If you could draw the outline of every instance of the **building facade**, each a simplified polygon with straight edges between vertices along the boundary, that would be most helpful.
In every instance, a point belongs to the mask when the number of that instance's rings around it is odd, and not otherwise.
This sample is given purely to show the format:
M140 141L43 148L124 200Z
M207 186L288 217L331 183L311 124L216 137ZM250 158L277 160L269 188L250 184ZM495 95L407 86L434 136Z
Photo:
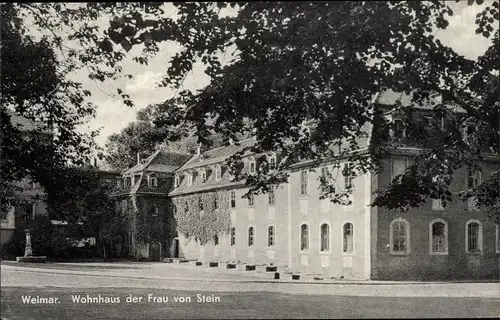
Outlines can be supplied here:
M475 208L473 199L466 201L455 199L444 208L439 201L430 199L422 206L404 212L370 206L377 191L382 189L406 169L409 164L426 146L417 141L405 144L385 156L382 162L382 170L377 174L370 173L351 177L342 175L343 162L338 169L328 162L313 169L307 161L291 166L289 180L273 188L269 193L243 197L248 191L242 182L233 182L224 160L256 141L249 139L238 144L198 153L169 173L172 180L169 190L158 196L168 200L166 210L171 210L177 230L172 241L173 247L168 256L199 260L282 266L287 267L291 272L329 277L352 279L416 280L431 279L498 279L500 259L499 227L487 219L487 214ZM498 155L486 155L481 174L464 168L456 171L451 191L462 191L488 177L498 165ZM385 112L384 108L393 106L398 95L390 92L379 96L375 102L382 115L392 122L402 120L406 123L428 121L430 107L414 107L411 115ZM334 175L339 188L353 188L350 205L339 205L320 198L319 179L326 170ZM243 156L246 172L252 174L258 167L257 156L246 152ZM407 138L406 125L395 125L390 134L396 137ZM360 151L367 150L375 127L365 127L369 137L359 142ZM280 154L267 154L269 163L280 163ZM409 105L409 98L401 103Z

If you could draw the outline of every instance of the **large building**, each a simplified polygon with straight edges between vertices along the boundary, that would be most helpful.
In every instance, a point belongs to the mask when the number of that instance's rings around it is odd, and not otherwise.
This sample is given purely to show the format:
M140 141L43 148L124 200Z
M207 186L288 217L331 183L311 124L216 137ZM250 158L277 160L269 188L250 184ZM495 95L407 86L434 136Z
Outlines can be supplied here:
M254 143L253 139L244 140L237 145L232 145L194 154L186 161L164 162L173 166L164 177L167 188L154 195L166 205L167 214L174 217L175 231L170 232L164 242L172 249L162 256L175 256L192 259L265 265L286 266L291 272L349 279L497 279L499 275L500 254L499 227L487 219L487 214L475 208L473 200L463 201L456 199L444 208L439 201L430 199L421 207L402 212L371 206L375 192L388 185L394 177L403 172L415 156L428 145L417 140L410 142L412 124L421 124L431 120L430 108L426 106L415 106L408 112L397 113L390 111L398 98L404 107L410 104L408 97L390 92L379 95L375 102L383 117L396 124L390 133L393 137L407 142L383 158L381 172L377 174L370 173L353 177L341 175L343 163L339 169L333 169L332 164L327 162L313 169L310 162L297 163L291 167L288 182L280 184L269 193L242 198L247 192L244 182L232 182L225 160L238 151ZM336 182L339 188L352 187L351 205L344 206L320 199L319 176L328 171L337 176ZM490 175L499 162L498 155L486 155L481 172L473 172L465 168L456 171L451 191L465 190ZM243 157L246 172L254 173L259 165L256 155L247 152ZM369 149L374 131L381 130L375 126L366 127L367 138L359 141L360 152ZM279 154L268 154L270 164L281 162ZM136 179L133 190L144 184ZM438 119L445 128L447 119Z

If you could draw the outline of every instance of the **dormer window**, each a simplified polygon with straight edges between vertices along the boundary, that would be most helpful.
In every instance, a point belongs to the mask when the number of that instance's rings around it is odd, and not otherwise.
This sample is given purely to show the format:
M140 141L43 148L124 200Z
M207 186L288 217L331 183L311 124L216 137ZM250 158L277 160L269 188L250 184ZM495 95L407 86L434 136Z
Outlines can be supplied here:
M216 165L214 170L215 172L215 180L217 181L221 179L221 167L218 165Z
M406 128L405 124L403 120L399 118L395 118L393 121L393 136L397 138L402 138L406 137Z
M187 178L187 184L188 186L192 186L193 180L193 175L192 173L188 173L186 174Z
M205 169L201 169L200 172L201 183L205 183L207 179L207 174Z
M256 163L254 158L252 157L250 157L249 160L249 173L251 174L255 174L256 170Z
M156 177L150 177L149 182L151 187L157 187L158 181Z
M273 153L268 157L269 167L271 170L276 168L276 155Z
M179 175L175 175L174 180L174 187L176 188L180 186L180 179Z

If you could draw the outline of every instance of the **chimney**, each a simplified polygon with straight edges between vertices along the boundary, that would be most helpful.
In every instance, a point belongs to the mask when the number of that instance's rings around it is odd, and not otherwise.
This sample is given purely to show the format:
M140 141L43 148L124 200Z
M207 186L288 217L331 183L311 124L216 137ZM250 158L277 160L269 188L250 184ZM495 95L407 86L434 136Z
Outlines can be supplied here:
M138 151L137 156L137 164L140 164L140 154Z

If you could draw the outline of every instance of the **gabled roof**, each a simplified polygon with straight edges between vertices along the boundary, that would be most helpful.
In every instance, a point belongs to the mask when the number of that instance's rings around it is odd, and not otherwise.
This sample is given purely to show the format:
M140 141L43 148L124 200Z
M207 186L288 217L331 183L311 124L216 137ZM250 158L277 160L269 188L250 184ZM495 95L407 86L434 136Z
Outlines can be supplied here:
M145 171L150 171L166 173L172 173L186 162L192 156L188 154L178 153L159 149L150 156L134 166L124 171L124 174L128 174L140 172Z
M30 131L37 130L41 132L50 133L50 129L49 131L42 123L38 122L36 122L23 116L12 110L8 109L6 109L7 114L11 117L11 124L16 128L22 131Z

